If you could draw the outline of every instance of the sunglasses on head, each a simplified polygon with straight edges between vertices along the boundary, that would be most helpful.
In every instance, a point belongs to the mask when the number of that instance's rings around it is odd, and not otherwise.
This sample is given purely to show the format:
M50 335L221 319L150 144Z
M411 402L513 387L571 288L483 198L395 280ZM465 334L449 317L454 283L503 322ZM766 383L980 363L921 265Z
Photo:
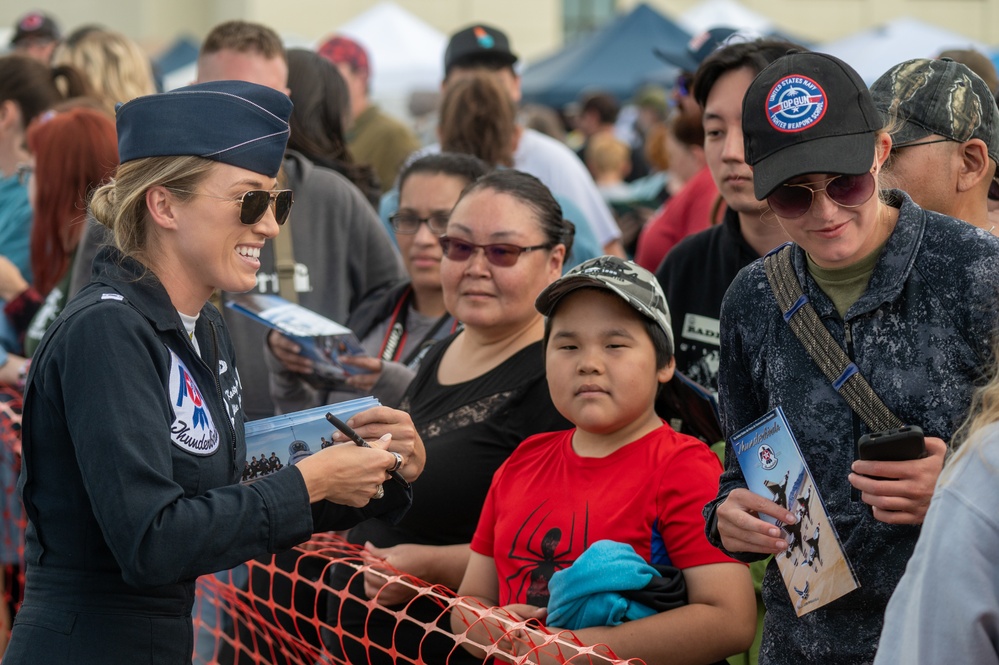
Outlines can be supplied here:
M803 216L810 208L816 193L824 191L831 200L841 207L852 208L862 205L870 199L876 188L876 182L872 171L858 175L838 175L816 183L800 184L782 184L765 199L775 214L786 219L792 219ZM825 185L820 187L814 187L814 185Z
M438 238L444 255L447 259L455 261L467 261L477 249L482 249L487 260L490 264L501 267L509 267L515 265L522 253L545 249L550 249L552 245L546 244L524 247L511 244L499 243L482 245L443 235Z
M432 212L428 217L423 218L414 212L410 211L399 211L389 217L390 224L396 233L407 234L414 234L418 232L421 224L425 222L433 233L438 234L443 234L446 230L450 215L449 211L440 210Z
M240 203L240 210L239 217L242 224L253 225L260 221L269 206L273 206L274 217L278 225L283 225L288 219L293 203L293 190L250 190L235 198L223 197L200 192L193 192L176 189L172 190L177 192L235 202Z

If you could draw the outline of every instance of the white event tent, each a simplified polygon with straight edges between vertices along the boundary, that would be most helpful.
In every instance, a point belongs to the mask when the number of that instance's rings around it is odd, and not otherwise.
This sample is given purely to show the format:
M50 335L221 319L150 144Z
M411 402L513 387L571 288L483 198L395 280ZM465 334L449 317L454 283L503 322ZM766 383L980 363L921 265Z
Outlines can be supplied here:
M347 36L361 44L368 52L372 72L371 85L371 96L383 109L401 118L408 117L407 104L412 93L437 91L443 78L443 58L448 40L447 36L404 9L391 2L382 2L330 32ZM330 35L326 35L313 46L317 46Z
M814 46L816 50L834 55L851 65L869 86L894 65L913 58L933 58L943 50L972 48L986 54L990 53L989 47L968 37L910 17L902 17L873 28L858 32L839 40Z
M750 34L766 35L776 31L776 26L769 18L750 9L735 0L705 0L679 15L677 20L678 24L693 35L697 35L713 27L720 26L735 28Z

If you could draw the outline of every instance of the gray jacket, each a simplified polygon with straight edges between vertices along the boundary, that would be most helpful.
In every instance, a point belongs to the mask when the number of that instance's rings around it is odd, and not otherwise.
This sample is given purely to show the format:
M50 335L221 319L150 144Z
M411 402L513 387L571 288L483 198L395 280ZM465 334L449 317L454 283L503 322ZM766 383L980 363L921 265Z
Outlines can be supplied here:
M770 563L764 582L763 594L767 609L760 663L793 663L808 662L867 663L873 660L885 606L905 567L920 531L916 526L892 526L876 520L847 480L858 439L867 429L821 373L781 315L760 260L741 271L724 298L721 316L720 402L725 433L730 435L780 404L783 408L828 511L862 587L827 605L797 619L776 564ZM988 363L999 285L999 240L967 223L919 208L901 191L888 192L890 204L900 209L899 219L877 263L866 291L849 309L844 320L808 273L804 251L796 246L793 259L800 283L834 339L844 348L884 402L906 423L921 426L927 435L949 440L965 413L973 387ZM720 547L716 533L711 535L718 506L734 488L746 486L734 454L728 453L717 499L704 507L710 538ZM758 555L731 553L745 562L764 558Z
M995 557L999 547L999 426L993 424L980 432L980 437L956 462L936 490L915 551L887 609L876 665L935 665L957 660L978 665L999 665L999 575Z

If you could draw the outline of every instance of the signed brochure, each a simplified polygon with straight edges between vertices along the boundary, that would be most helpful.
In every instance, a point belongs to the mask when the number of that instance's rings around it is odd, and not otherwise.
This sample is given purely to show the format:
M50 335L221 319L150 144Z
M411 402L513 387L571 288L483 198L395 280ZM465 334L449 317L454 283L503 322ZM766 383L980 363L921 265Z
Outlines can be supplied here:
M325 417L329 411L344 422L357 413L377 406L381 403L373 396L360 398L248 422L245 424L246 458L242 481L249 482L280 469L287 465L294 465L300 460L330 445L346 445L333 443L332 435L336 430Z
M230 295L226 301L226 306L274 329L292 339L302 347L301 353L313 361L316 375L323 379L342 380L348 375L360 372L357 368L344 366L339 360L340 355L367 355L356 336L349 328L276 295L252 293Z
M792 432L781 408L778 407L730 437L729 442L735 452L750 490L788 509L798 520L792 525L761 516L784 530L789 548L774 556L798 617L831 602L859 587L859 583L826 511Z

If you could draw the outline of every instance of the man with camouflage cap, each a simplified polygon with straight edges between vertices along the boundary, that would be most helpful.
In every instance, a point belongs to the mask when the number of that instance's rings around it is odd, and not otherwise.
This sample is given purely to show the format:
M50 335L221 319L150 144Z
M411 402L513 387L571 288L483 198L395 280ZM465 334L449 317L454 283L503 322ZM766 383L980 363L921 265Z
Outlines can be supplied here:
M999 155L999 109L986 83L965 65L945 58L940 60L916 59L900 63L881 76L870 88L876 105L890 126L893 144L886 172L896 180L890 184L905 190L921 207L961 219L987 230L995 229L988 217L989 190L999 198L999 187L994 182Z

